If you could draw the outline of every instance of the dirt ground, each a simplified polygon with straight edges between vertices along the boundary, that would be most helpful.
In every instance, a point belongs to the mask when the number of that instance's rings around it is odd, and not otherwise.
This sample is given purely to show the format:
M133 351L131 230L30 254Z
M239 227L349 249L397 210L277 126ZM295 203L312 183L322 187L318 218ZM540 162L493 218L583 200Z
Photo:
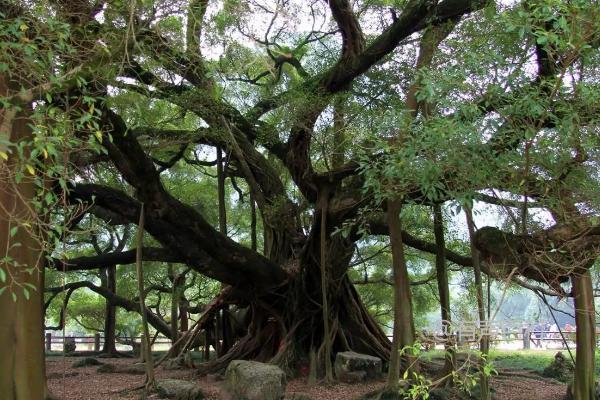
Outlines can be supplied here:
M72 363L81 358L77 357L49 357L47 362L48 385L51 392L58 400L125 400L140 399L141 391L130 391L144 382L144 376L118 373L104 374L95 372L98 366L78 368L71 368ZM566 391L566 386L555 381L539 377L531 372L516 370L504 370L492 380L492 386L495 390L497 400L562 400ZM303 379L295 379L288 382L287 394L300 393L308 395L312 400L353 400L384 385L384 381L365 384L338 384L328 387L324 386L308 387ZM222 382L213 376L198 378L192 370L182 370L168 371L159 366L156 372L157 378L175 378L195 381L203 390L209 400L231 400L222 387ZM120 364L124 365L134 363L133 359L100 359L103 363Z

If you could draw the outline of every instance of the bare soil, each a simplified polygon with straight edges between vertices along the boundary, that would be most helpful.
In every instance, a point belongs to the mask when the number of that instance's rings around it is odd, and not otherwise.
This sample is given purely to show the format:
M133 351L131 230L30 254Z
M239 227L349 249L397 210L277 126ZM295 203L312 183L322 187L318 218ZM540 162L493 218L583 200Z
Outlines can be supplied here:
M49 357L46 362L49 391L59 400L128 400L141 398L141 390L132 390L143 385L144 376L115 373L104 374L95 372L98 366L78 368L70 367L78 357ZM566 391L566 385L537 375L527 371L517 370L504 370L491 381L498 400L562 400ZM314 400L351 400L378 389L384 385L383 381L358 384L348 384L340 383L329 386L320 385L312 387L307 385L305 379L295 379L288 382L287 389L288 394L298 393L307 395ZM165 370L160 366L156 371L157 379L166 378L174 378L194 381L201 387L209 400L231 400L223 388L220 380L216 376L198 377L193 370ZM125 365L137 362L133 359L113 359L105 358L99 360L105 363Z

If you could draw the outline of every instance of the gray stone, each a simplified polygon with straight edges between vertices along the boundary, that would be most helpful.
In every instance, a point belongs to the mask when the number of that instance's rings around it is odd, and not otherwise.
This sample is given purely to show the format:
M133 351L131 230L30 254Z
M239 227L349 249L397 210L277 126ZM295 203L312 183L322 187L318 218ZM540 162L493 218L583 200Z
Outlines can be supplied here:
M380 378L382 374L382 362L380 358L353 352L341 352L336 354L335 367L335 372L338 379L345 381L357 382L357 379L363 380Z
M163 398L179 400L203 400L205 397L200 388L192 382L175 379L161 379L156 382L158 394Z
M105 364L100 366L97 370L98 373L119 373L135 375L144 375L146 371L145 370L145 365L143 364L119 365L111 364Z
M136 375L143 375L146 373L146 369L145 364L129 364L131 365L118 366L117 368L117 372L122 373Z
M176 370L183 369L185 366L184 359L181 357L177 357L175 358L167 359L163 366L164 370Z
M97 371L99 373L113 373L117 372L117 369L115 365L113 364L104 364L98 368Z
M237 360L233 360L228 366L225 373L225 379L226 387L235 400L280 400L284 398L286 383L285 373L280 368L276 366L253 361Z
M72 365L72 368L79 368L83 367L94 366L103 365L103 363L94 358L90 357L85 357L75 361Z
M341 371L337 373L336 374L336 375L339 381L346 383L356 383L365 381L367 379L367 375L366 371Z

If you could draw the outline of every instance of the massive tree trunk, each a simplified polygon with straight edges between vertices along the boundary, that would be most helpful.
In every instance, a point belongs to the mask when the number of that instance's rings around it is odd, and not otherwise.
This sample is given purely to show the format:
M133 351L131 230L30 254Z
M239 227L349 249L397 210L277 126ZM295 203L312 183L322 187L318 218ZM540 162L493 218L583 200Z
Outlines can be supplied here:
M32 211L31 205L26 203L34 198L36 191L32 176L25 176L18 183L15 179L15 171L23 167L19 164L19 158L12 153L7 160L0 158L0 254L9 256L9 260L0 262L0 269L3 273L0 283L2 292L0 296L0 348L2 352L0 359L0 392L5 400L18 400L44 399L46 395L43 332L43 288L44 282L42 244L43 234L39 231L37 217ZM30 140L32 136L27 117L29 106L25 105L22 112L13 112L14 108L0 108L0 137L8 139L12 143ZM7 96L10 84L5 76L0 75L0 96ZM0 148L5 153L5 148Z
M353 252L353 242L338 235L330 236L333 229L328 223L326 228L327 242L327 288L328 312L330 324L331 351L328 355L324 349L324 320L322 304L320 251L321 239L320 218L317 218L314 228L297 259L289 261L290 268L295 271L292 279L284 285L263 296L251 296L248 302L241 301L241 305L249 304L251 316L246 335L238 338L229 352L200 367L204 372L224 369L231 360L238 358L254 359L261 361L273 361L290 373L295 373L299 366L308 363L310 350L322 348L320 356L322 364L325 357L333 358L337 352L351 350L380 357L385 361L389 358L390 342L363 304L360 297L347 275L347 271ZM319 372L322 377L325 371L321 368Z

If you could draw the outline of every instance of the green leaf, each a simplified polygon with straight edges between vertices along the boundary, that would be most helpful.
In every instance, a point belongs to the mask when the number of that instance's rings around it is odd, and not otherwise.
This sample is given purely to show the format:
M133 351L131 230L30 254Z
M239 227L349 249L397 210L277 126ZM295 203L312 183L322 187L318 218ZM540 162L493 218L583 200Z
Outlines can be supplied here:
M10 228L10 237L14 237L17 234L18 230L18 226L17 226Z
M2 282L6 282L6 271L5 273L4 269L0 268L0 281Z
M27 288L23 287L22 290L23 288L23 293L26 299L29 300L30 296L29 290Z

